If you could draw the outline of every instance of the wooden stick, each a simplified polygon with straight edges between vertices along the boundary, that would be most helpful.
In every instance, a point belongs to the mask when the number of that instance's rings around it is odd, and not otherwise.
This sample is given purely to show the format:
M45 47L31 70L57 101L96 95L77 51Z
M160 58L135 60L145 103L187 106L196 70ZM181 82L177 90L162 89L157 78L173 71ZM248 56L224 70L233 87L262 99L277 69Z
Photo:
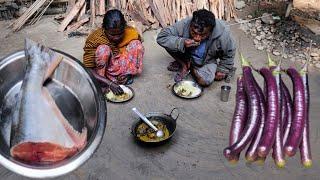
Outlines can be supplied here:
M40 8L36 11L36 15L35 13L33 17L31 20L28 24L29 25L35 24L33 23L37 20L36 19L40 13L41 13Z
M28 8L26 12L17 20L15 22L13 25L13 30L15 31L19 30L32 15L47 1L45 0L38 0L29 8Z
M46 11L47 11L48 8L54 0L51 0L49 3L41 13L37 18L35 22L33 24L38 22Z
M75 5L70 12L62 22L59 27L58 30L60 32L64 31L67 26L78 13L83 5L84 5L85 0L79 0Z
M20 15L20 18L15 21L11 24L8 26L10 27L18 24L22 22L28 15L39 2L37 1L33 3L26 11L21 17Z

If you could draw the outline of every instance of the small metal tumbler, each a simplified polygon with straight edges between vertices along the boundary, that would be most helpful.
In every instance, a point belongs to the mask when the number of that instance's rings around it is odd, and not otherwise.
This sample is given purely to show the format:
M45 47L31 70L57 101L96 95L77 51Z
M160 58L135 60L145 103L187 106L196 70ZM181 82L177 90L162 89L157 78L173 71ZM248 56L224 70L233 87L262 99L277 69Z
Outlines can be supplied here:
M220 97L221 101L226 102L228 101L231 88L230 86L224 85L222 86L221 87L221 92Z

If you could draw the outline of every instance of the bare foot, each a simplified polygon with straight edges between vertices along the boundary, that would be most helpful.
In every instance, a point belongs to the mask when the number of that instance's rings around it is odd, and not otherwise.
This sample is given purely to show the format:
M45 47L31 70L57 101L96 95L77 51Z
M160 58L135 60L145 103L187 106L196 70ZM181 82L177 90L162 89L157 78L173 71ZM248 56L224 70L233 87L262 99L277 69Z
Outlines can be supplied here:
M181 65L178 61L175 61L171 62L167 68L169 71L177 72L181 69Z

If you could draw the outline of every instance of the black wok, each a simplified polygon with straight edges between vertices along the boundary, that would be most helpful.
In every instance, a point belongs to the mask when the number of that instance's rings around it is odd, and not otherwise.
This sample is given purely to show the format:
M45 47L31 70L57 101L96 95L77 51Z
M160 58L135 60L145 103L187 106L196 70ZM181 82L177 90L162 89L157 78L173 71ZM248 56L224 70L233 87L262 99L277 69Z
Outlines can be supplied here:
M164 124L167 128L169 132L169 136L166 138L159 141L153 142L155 141L143 141L139 138L137 136L137 128L138 128L140 124L144 123L143 120L140 119L134 123L131 129L131 132L137 142L146 145L160 145L165 143L169 141L175 132L176 130L176 122L178 118L180 113L178 109L177 108L173 108L170 113L171 114L166 114L158 112L152 112L145 114L146 118L155 120L160 122ZM172 115L174 111L177 111L177 116L174 118L173 119Z

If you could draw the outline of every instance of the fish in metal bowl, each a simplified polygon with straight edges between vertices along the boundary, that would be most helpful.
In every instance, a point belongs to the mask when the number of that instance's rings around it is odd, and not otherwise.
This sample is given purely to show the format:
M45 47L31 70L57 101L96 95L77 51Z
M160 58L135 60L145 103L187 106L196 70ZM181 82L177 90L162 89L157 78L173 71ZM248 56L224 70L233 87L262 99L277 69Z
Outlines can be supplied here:
M94 79L77 60L67 54L54 50L45 47L32 41L27 39L25 42L25 51L20 51L9 56L0 61L0 104L0 163L5 167L16 173L29 177L40 178L61 176L75 169L85 162L94 153L101 141L104 133L106 122L106 106L103 96Z

